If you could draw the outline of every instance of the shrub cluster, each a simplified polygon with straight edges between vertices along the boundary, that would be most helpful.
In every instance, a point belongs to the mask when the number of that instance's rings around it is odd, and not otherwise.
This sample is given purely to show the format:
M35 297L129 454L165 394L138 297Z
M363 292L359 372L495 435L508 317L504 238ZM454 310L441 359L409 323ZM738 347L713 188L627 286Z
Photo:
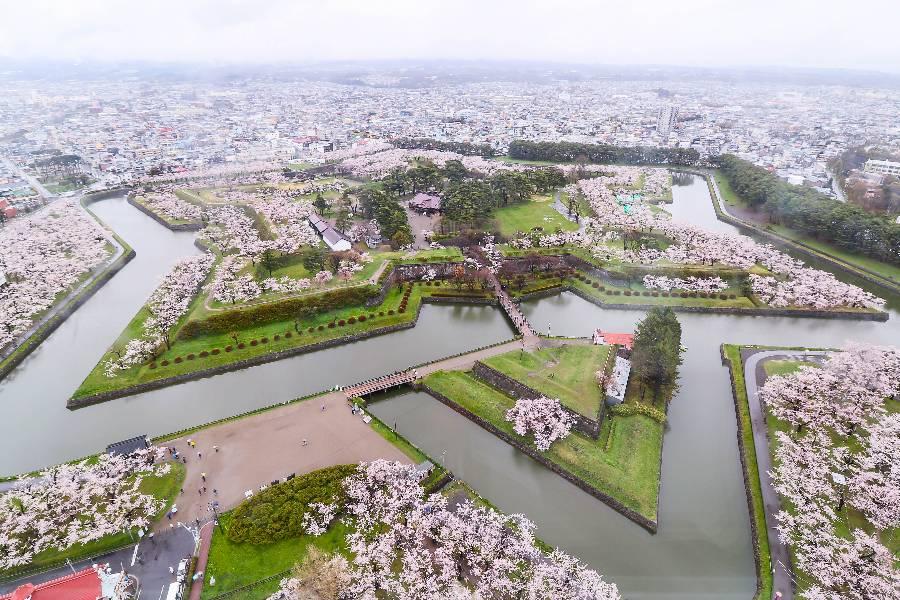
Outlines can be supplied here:
M304 533L302 522L310 504L314 502L327 504L336 503L343 505L347 499L341 482L356 470L356 465L339 465L318 470L272 486L258 493L234 509L230 526L226 534L230 541L238 543L265 544L292 537L298 537Z
M610 408L610 413L619 416L626 416L641 415L646 416L661 424L666 424L667 418L664 412L651 406L640 403L624 403L615 405Z
M204 335L224 333L231 331L238 331L277 321L293 319L300 311L314 307L323 312L354 305L360 305L377 295L377 289L372 286L361 286L336 289L310 297L286 298L278 302L250 306L219 312L203 319L188 321L177 335L181 339L190 339Z

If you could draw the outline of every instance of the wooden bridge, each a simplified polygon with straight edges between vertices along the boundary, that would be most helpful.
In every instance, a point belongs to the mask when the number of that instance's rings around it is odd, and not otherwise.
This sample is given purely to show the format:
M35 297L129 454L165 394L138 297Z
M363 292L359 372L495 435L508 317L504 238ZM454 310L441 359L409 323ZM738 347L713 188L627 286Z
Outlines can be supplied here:
M398 386L411 383L418 377L414 370L406 370L408 371L397 372L386 375L354 384L343 389L344 394L348 399L360 397L373 393L389 389Z
M496 295L501 306L507 314L519 333L526 339L535 338L537 335L517 304L512 301L507 293L501 286L499 281L494 274L491 274L491 281Z

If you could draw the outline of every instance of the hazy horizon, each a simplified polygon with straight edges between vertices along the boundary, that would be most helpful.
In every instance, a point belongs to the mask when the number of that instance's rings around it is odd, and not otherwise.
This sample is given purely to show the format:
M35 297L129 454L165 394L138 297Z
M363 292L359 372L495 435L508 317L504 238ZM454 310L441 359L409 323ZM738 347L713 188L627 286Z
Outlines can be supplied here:
M272 0L265 2L199 0L187 3L164 0L150 4L134 4L121 0L84 0L76 3L40 0L28 3L3 1L4 20L0 27L0 58L28 61L140 62L190 64L301 64L368 61L508 61L609 66L662 66L749 69L782 68L857 70L900 74L900 41L891 29L900 11L891 0L866 0L852 4L805 1L786 3L765 0L733 6L710 0L692 0L676 3L648 0L635 4L570 0L551 4L532 0L488 2L469 0L452 2L393 0L374 2L351 0L318 3Z

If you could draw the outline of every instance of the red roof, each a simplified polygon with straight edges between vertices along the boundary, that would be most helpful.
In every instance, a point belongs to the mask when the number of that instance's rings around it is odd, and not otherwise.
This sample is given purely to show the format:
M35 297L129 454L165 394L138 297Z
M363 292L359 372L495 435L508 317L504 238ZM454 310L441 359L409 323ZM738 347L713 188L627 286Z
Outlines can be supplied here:
M24 600L30 597L33 600L96 600L101 597L101 582L94 568L89 567L81 571L60 578L36 585L29 583L24 584L10 594L0 596L0 600Z
M598 329L595 336L601 336L606 344L623 346L630 350L632 349L634 336L633 334L604 332Z

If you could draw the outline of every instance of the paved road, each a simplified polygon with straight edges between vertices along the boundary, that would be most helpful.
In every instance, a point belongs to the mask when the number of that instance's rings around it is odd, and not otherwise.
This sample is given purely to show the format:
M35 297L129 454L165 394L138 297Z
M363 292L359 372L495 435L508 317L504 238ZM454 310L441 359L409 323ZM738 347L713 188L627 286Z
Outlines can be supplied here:
M26 180L37 193L44 199L51 199L57 196L48 190L35 178L27 173L11 160L4 157L2 159L5 164L22 178Z
M742 354L743 365L751 418L754 443L757 458L758 474L761 485L767 533L774 572L773 594L780 591L782 600L789 600L793 598L791 569L789 555L787 546L781 542L776 528L777 522L775 516L780 509L780 500L772 484L769 472L773 470L772 461L768 443L768 429L766 423L765 413L758 396L759 386L765 381L765 373L760 362L771 359L800 359L811 356L826 356L828 352L818 351L797 351L775 350L756 352L744 359Z
M169 566L176 570L180 560L191 555L195 544L193 535L184 528L179 527L172 530L157 533L151 538L146 537L138 543L112 553L93 557L73 564L75 571L81 570L95 563L109 563L115 572L123 568L130 574L137 577L142 591L136 600L158 600L161 590L168 587L176 579L169 573ZM9 593L21 585L28 582L37 584L70 574L72 569L65 566L12 582L0 583L0 594Z

